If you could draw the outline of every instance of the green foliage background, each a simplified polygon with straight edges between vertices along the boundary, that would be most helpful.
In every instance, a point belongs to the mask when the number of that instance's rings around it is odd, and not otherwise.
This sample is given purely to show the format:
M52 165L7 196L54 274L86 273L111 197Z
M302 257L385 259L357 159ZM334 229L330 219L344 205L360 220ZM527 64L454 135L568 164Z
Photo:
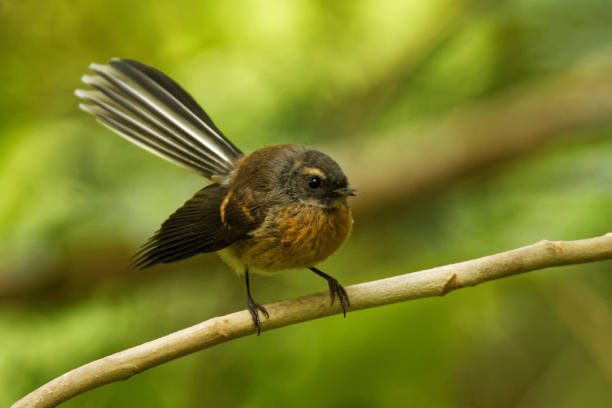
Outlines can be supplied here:
M6 406L43 383L78 365L244 306L243 286L213 254L139 273L124 270L130 256L164 218L203 185L200 178L129 145L78 110L73 92L91 61L103 63L115 56L140 60L166 71L194 95L228 137L246 153L265 144L296 142L321 148L361 143L363 136L426 120L434 121L455 109L486 103L489 98L538 85L578 65L610 66L612 6L607 0L407 1L187 1L0 1L0 347L0 405ZM171 362L123 382L102 387L63 404L67 407L329 406L334 407L587 407L612 407L611 359L593 352L592 344L612 345L597 317L610 327L612 285L609 262L531 273L443 296L323 319L235 341ZM572 131L538 151L471 174L455 182L357 218L352 240L320 267L347 285L494 253L543 239L578 239L610 232L612 223L612 124L609 119ZM326 289L324 282L305 270L254 279L256 300L267 302ZM368 90L388 78L395 90L384 98Z

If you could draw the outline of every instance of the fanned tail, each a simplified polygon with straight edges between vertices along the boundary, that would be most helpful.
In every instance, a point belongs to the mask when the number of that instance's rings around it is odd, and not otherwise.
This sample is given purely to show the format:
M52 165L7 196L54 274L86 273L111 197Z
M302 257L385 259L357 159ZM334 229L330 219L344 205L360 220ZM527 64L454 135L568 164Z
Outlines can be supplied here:
M76 90L75 95L92 104L79 104L81 109L95 116L101 123L136 145L167 160L196 172L210 179L229 174L242 154L222 133L192 97L174 81L156 69L135 61L115 58L107 65L90 64L90 69L97 75L93 76L83 76L82 81L96 90Z

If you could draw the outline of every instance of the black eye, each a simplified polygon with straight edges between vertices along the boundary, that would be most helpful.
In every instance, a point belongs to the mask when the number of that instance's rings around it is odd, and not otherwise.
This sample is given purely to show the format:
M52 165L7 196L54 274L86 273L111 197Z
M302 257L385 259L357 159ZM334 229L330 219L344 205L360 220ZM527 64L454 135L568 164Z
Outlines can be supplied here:
M321 184L321 180L320 178L316 176L313 176L309 179L308 184L311 189L317 189L319 188Z

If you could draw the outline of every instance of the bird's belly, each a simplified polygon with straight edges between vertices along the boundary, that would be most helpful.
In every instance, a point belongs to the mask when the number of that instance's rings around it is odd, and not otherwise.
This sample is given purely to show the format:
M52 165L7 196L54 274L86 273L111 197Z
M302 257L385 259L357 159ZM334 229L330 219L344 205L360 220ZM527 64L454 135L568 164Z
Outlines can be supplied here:
M262 225L247 237L233 244L220 253L221 257L229 264L240 273L240 266L249 268L255 272L264 273L272 273L287 269L302 268L312 266L324 260L340 247L350 234L353 222L350 210L344 203L339 206L331 209L327 209L304 205L297 206L290 209L280 207L272 210L268 215Z

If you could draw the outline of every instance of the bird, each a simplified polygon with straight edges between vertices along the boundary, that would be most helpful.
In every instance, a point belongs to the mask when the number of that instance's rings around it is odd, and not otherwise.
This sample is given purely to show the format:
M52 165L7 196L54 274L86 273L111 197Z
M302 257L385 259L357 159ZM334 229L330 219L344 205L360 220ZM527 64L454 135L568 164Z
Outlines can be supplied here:
M238 276L244 276L246 291L246 305L259 336L263 314L269 320L269 312L252 298L249 273L272 274L286 270L309 269L327 281L332 305L336 297L345 317L350 304L349 296L338 280L315 267L337 250L348 238L352 231L353 219L347 198L356 195L339 164L323 152L296 144L265 146L245 155L223 134L193 97L176 82L158 69L134 60L114 58L104 65L93 63L88 66L94 75L84 75L81 81L91 89L77 89L74 94L83 101L78 106L117 134L145 150L173 163L195 172L212 182L197 192L162 223L160 227L132 258L131 267L144 269L158 264L179 261L201 253L216 252Z

